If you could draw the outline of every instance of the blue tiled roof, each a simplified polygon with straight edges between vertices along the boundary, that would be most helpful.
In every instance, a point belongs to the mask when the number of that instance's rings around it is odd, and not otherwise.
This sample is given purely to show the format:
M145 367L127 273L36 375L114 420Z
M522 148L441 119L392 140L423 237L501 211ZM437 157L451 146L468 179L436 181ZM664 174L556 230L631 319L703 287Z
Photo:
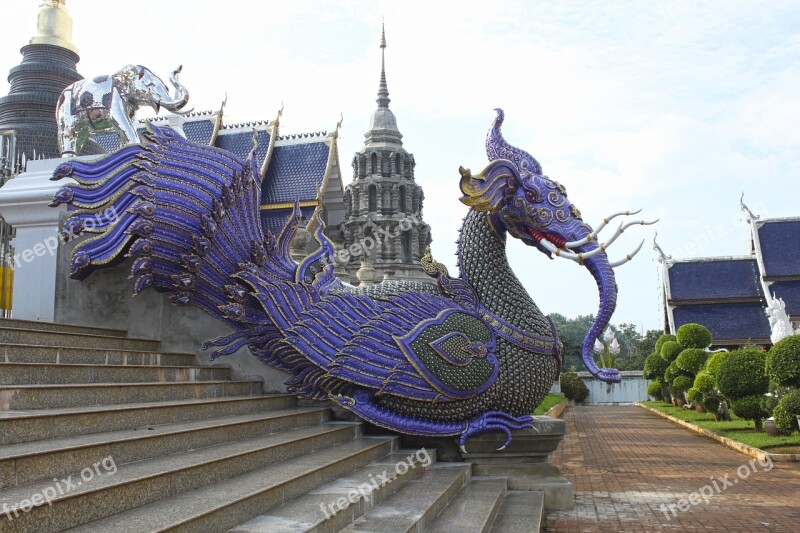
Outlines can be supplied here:
M204 145L208 145L211 139L214 129L214 125L211 120L207 119L200 120L184 123L183 128L187 139L198 144Z
M283 228L287 220L291 213L291 208L285 209L277 209L262 211L261 214L262 225L265 230L270 229L276 237ZM313 214L315 209L314 205L309 207L300 207L303 216L308 221Z
M265 179L262 185L262 204L285 202L297 200L312 200L317 198L317 189L321 185L328 158L329 148L323 141L275 147Z
M761 250L764 261L765 271L764 275L768 277L779 276L800 276L800 220L792 221L766 221L758 230Z
M115 132L109 131L101 131L103 132L98 132L91 135L91 139L95 141L98 144L108 153L116 151L120 146L119 140Z
M682 262L673 264L668 270L671 300L715 300L733 298L758 298L763 297L763 293L759 278L757 263L755 259L720 259L722 260Z
M769 288L770 292L774 293L777 297L782 298L786 305L786 310L789 315L793 317L800 317L800 281L783 281L781 282L774 282Z
M692 322L702 324L710 330L715 341L736 340L768 340L770 336L770 329L764 306L760 304L733 304L688 305L676 307L673 311L676 329L684 324Z
M242 159L246 159L253 146L253 131L240 131L229 133L221 131L216 140L215 146L230 151ZM266 130L258 131L257 139L258 143L257 153L258 165L260 167L267 153L270 136ZM271 161L270 166L273 166Z

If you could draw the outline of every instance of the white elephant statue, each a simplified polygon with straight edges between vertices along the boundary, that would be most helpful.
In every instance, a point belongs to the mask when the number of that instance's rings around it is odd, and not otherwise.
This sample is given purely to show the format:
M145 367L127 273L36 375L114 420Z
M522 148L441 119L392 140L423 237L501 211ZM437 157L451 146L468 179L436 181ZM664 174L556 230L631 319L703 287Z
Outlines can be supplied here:
M59 146L61 155L71 157L79 154L93 132L112 130L116 132L122 146L141 142L133 122L135 113L141 106L150 106L158 113L161 107L176 113L184 114L189 111L180 111L189 101L189 93L177 78L183 66L180 66L171 73L170 80L175 89L174 97L170 95L170 90L160 78L147 68L140 65L128 65L116 73L77 81L64 89L56 106L56 117L59 129Z

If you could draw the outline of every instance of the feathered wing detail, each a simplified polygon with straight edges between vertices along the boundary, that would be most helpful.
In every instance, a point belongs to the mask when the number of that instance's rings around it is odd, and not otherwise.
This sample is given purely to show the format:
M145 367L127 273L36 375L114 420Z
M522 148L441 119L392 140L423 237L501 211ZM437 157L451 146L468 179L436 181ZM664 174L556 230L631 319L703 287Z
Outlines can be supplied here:
M415 293L404 293L378 302L362 296L335 294L324 297L301 315L300 321L286 333L286 341L335 378L373 391L378 394L388 394L426 401L449 401L476 396L492 385L497 376L499 365L494 353L495 341L493 333L477 314L448 299Z
M92 232L97 234L78 243L73 250L71 276L81 280L98 269L118 264L128 257L133 259L131 274L134 279L134 294L149 287L165 292L173 303L180 305L193 304L237 329L250 331L250 339L270 338L276 333L263 309L236 279L237 272L257 272L276 278L294 276L294 268L278 254L281 240L267 251L264 236L258 220L260 188L252 156L244 162L225 150L194 145L170 129L149 125L144 137L145 144L128 146L98 162L69 161L58 166L53 179L72 177L77 183L64 186L55 197L53 204L68 203L72 212L64 228L73 234ZM105 218L106 223L88 228L88 220Z
M318 250L311 254L300 263L296 270L295 282L300 283L307 283L313 285L321 292L331 290L342 283L334 275L334 255L335 251L333 243L324 233L325 225L319 211L316 215L316 228L312 236L320 246Z

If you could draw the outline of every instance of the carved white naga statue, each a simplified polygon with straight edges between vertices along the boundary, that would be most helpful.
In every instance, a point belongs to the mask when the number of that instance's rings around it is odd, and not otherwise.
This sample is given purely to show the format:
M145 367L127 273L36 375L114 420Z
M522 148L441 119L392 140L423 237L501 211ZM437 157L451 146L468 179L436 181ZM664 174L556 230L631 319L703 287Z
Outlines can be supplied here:
M790 319L786 311L786 306L784 301L773 294L773 297L765 312L768 318L771 330L771 341L774 344L786 337L796 334L800 334L800 327L796 331L793 327Z

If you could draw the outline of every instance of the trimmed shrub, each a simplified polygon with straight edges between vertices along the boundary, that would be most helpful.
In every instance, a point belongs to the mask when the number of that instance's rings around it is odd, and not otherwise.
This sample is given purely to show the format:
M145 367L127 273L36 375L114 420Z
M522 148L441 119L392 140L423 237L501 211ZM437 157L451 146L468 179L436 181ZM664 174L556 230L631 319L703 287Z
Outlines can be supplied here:
M719 368L725 360L729 356L731 352L725 351L723 352L717 352L712 355L708 360L706 364L705 369L708 373L716 378Z
M731 408L732 410L738 417L749 420L755 420L756 430L760 432L761 426L761 419L764 418L765 414L761 406L762 396L757 394L745 396L732 401Z
M779 403L774 409L772 414L774 421L779 433L786 435L790 434L798 428L796 416L785 411L784 407Z
M675 361L677 366L682 370L694 375L696 375L703 367L707 359L708 353L701 349L695 348L689 348L684 350L680 353Z
M784 395L781 399L779 403L782 407L786 413L793 415L793 416L800 415L800 390L797 390Z
M655 353L660 354L664 343L668 341L676 341L676 335L667 334L663 334L656 341L654 349Z
M712 396L704 399L702 403L707 412L711 413L715 413L718 411L720 404L720 400L716 397Z
M675 360L684 348L676 341L667 340L669 341L664 342L661 351L661 356L667 361L671 362Z
M568 371L566 372L562 372L560 379L561 389L567 399L572 400L579 403L584 401L588 397L589 393L588 388L580 377L574 372Z
M669 365L670 364L657 353L653 351L645 360L643 368L643 377L649 380L662 379L666 370Z
M664 379L666 383L671 384L675 377L680 376L680 371L674 362L670 363L664 373Z
M687 323L678 328L676 338L677 341L686 348L691 348L702 349L710 346L712 340L712 336L709 330L705 327L699 324L693 323Z
M693 387L702 393L707 394L713 392L716 385L716 382L713 376L706 371L700 371L695 378L694 382Z
M689 401L693 403L702 401L703 394L695 388L691 386L686 392L686 396Z
M765 367L766 361L765 354L757 350L733 350L720 366L717 375L717 386L721 393L731 401L753 395L763 396L768 390L769 380L765 373Z
M781 385L789 387L800 387L800 335L792 335L781 340L774 345L768 352L766 365L767 373L771 379Z
M661 383L658 381L651 381L647 387L647 394L652 397L656 400L660 400L663 398L661 390Z
M675 377L672 383L673 388L679 391L688 391L693 386L693 380L690 376L680 375Z

